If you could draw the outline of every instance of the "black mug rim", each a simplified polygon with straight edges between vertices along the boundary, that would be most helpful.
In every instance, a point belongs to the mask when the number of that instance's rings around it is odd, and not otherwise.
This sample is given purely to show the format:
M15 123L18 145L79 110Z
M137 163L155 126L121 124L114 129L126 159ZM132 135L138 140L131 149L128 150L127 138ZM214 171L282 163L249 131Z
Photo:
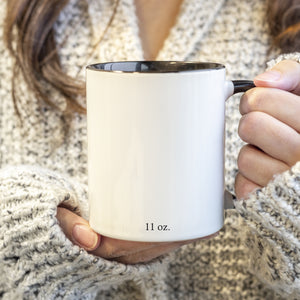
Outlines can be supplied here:
M92 64L85 67L90 70L98 71L103 72L128 73L180 73L194 71L213 71L226 68L223 64L212 62L188 61L118 61L114 62L107 62Z

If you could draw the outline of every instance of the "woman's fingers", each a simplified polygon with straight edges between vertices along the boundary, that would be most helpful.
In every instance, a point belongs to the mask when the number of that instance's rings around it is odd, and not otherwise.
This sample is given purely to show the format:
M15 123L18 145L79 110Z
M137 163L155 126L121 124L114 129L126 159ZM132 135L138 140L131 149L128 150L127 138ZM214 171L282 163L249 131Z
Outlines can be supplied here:
M245 142L252 145L247 145L242 148L238 158L239 173L236 178L235 188L237 197L244 198L252 191L260 187L267 185L274 175L283 172L300 160L300 96L300 64L293 61L285 60L275 65L271 70L257 76L254 80L256 87L246 92L241 99L240 106L240 111L243 116L240 121L239 128L239 135Z
M111 238L110 237L102 236L101 241L101 246L96 249L92 252L92 254L108 259L115 259L119 257L127 255L131 255L141 251L148 250L157 246L157 243L147 242L139 242L129 241Z
M257 147L272 157L285 163L290 166L294 165L300 158L300 134L292 128L266 113L254 111L245 115L241 118L238 131L242 140Z
M246 142L254 145L262 150L267 154L274 158L282 161L286 164L290 166L294 165L300 158L300 120L299 116L300 108L300 97L292 93L274 88L259 87L247 91L242 97L240 103L240 111L243 116L240 121L239 130L240 137Z
M218 235L218 232L211 235L201 238L182 241L168 242L138 243L140 242L127 242L122 246L125 251L123 255L120 255L121 253L118 249L114 256L110 258L122 263L131 264L148 262L160 256L168 253L184 245L203 239L207 239L212 238ZM113 242L114 239L106 238L106 242L109 243ZM107 253L102 253L103 257L107 257ZM140 249L139 244L146 246ZM133 245L137 245L138 246L134 249ZM126 244L128 248L126 254ZM94 253L98 253L95 250ZM120 242L125 242L124 240Z
M100 243L100 236L90 228L89 223L84 219L67 209L62 207L57 207L57 218L62 229L66 236L74 243L88 251L92 251L98 247Z
M300 63L290 60L283 60L277 64L270 70L264 73L257 76L254 80L255 85L261 87L268 87L280 89L291 92L297 95L300 95Z
M250 181L260 186L266 186L270 180L272 180L275 174L279 174L289 169L289 166L281 161L275 159L271 157L257 148L251 145L245 145L241 150L239 154L238 161L238 166L240 174L242 175Z
M159 243L153 247L140 251L122 256L116 258L116 261L127 264L141 263L148 262L154 259L159 256L163 255L175 250L176 249L185 244L189 242L172 242L170 243Z
M262 186L256 184L251 181L245 177L240 173L238 173L235 180L235 191L237 199L247 198L248 195L255 190L262 188Z
M155 243L145 242L136 242L113 239L108 237L102 236L93 231L88 222L84 219L67 209L62 207L57 207L57 218L62 229L66 236L74 243L95 255L99 256L104 258L111 259L130 254L134 254L134 253L155 247L156 245Z
M102 236L101 240L101 244L97 249L92 252L92 254L108 259L114 260L120 262L130 264L146 262L151 260L176 249L183 245L196 241L197 239L183 241L167 242L139 242L120 240ZM217 233L210 235L199 239L206 239L214 237L219 234Z
M259 87L248 90L241 98L240 105L240 113L243 115L255 111L263 112L286 124L294 129L298 132L300 132L300 120L299 116L300 108L300 101L299 96L285 91L273 88L267 88Z

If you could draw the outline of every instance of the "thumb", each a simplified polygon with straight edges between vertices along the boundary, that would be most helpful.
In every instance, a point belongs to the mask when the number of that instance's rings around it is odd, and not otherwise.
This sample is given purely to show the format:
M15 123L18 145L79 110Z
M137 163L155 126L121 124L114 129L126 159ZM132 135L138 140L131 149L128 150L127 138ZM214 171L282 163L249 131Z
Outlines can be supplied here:
M300 64L297 62L289 60L283 60L277 64L269 70L255 77L254 80L255 85L259 87L269 87L276 88L292 92L299 95L300 93Z
M56 216L63 231L68 238L70 240L74 243L88 251L94 250L99 246L100 240L100 235L93 231L88 222L84 219L67 209L62 207L58 207Z

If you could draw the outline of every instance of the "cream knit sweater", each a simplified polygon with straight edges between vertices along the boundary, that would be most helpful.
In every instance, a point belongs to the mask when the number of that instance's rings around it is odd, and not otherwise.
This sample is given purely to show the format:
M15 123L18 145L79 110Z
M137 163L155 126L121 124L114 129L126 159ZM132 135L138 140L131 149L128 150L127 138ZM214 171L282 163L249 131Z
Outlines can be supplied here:
M20 73L17 79L20 99L19 109L26 122L20 124L13 108L11 92L12 59L4 47L1 32L0 37L0 297L7 300L20 299L233 299L300 299L300 163L296 164L291 170L275 177L265 188L251 195L249 200L235 202L236 208L227 212L225 226L218 237L186 246L167 256L156 260L148 264L126 265L96 257L74 245L65 237L55 217L57 205L65 202L81 215L88 218L87 192L87 157L86 116L75 114L68 136L64 135L65 121L61 114L44 105L40 108L35 97L28 89ZM161 60L187 60L214 61L227 65L228 79L251 79L266 68L269 40L265 18L265 4L263 0L185 0L176 23L157 58ZM143 58L133 0L121 0L116 16L101 44L92 52L92 46L101 36L112 13L113 0L71 0L56 23L57 40L62 64L67 73L84 79L84 66L92 62L122 60L139 60ZM232 191L237 170L236 159L242 143L237 134L237 128L240 116L238 108L239 95L227 100L226 137L226 187ZM64 100L57 92L50 90L51 96L62 109L65 105ZM0 2L0 28L5 14L5 0ZM299 55L293 54L291 58L299 61Z

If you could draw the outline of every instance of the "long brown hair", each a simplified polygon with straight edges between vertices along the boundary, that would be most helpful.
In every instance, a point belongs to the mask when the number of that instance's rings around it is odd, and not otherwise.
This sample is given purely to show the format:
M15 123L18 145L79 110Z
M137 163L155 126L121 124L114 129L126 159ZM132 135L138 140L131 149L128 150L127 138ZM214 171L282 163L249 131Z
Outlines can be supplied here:
M56 48L53 26L62 9L66 6L69 0L54 0L50 1L46 0L7 0L7 13L4 31L4 35L8 48L15 59L12 87L13 98L15 107L18 113L17 99L15 92L15 83L16 74L21 71L28 86L35 93L39 99L43 99L47 103L54 107L56 107L50 98L45 88L45 83L49 84L62 93L67 102L68 109L83 112L84 110L76 100L76 95L84 95L84 88L83 84L68 76L62 70L59 57Z
M7 13L4 31L4 35L8 48L15 59L15 65L14 69L15 75L20 69L24 77L29 88L36 94L38 98L55 107L55 106L45 89L45 83L57 89L65 98L67 102L67 111L85 112L85 109L78 103L77 98L78 94L84 96L85 92L84 84L66 75L62 69L59 56L56 50L56 46L53 26L63 8L68 4L69 0L7 0ZM273 36L274 45L283 52L300 51L300 0L267 0L267 17L272 38ZM15 96L15 83L13 79L12 91L15 107L18 113L17 104L17 99Z
M300 51L300 0L268 0L267 20L268 20L271 35L273 39L274 46L278 47L281 51L286 53Z

